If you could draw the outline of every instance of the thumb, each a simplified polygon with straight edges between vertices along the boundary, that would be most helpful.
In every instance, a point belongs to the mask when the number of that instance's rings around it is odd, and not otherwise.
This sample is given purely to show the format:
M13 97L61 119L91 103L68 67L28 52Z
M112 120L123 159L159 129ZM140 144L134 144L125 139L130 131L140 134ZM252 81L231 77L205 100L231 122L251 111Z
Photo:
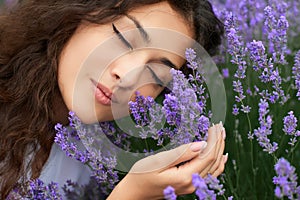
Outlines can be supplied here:
M207 144L205 141L198 141L200 142L196 142L182 145L174 149L169 150L160 152L154 155L149 156L140 160L134 164L130 171L130 173L144 173L163 170L164 169L172 167L180 163L190 160L195 157L199 155L199 152L205 148Z

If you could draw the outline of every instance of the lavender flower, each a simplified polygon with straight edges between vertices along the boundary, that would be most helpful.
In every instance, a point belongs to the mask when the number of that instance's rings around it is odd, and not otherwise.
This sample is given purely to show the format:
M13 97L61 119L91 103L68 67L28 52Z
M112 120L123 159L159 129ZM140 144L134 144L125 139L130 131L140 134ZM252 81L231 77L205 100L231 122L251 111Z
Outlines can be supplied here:
M296 98L300 99L300 50L296 53L294 66L292 70L292 77L289 77L291 68L287 54L293 54L298 49L299 39L300 22L296 16L299 16L300 10L300 2L295 0L288 1L272 0L264 1L242 0L238 1L234 0L228 0L224 1L220 0L219 2L221 6L215 8L216 12L225 23L226 36L227 41L225 61L221 67L230 65L229 61L237 67L233 82L233 86L235 102L232 107L232 114L237 115L241 112L253 110L258 110L258 119L259 125L252 131L253 121L257 120L256 116L252 115L247 115L250 119L248 137L251 140L255 138L263 150L271 154L276 160L276 154L274 153L278 148L282 149L287 148L282 135L282 131L291 138L289 143L292 147L291 151L286 150L288 158L294 161L298 159L299 155L295 150L300 132L297 128L297 118L296 111L299 106L297 101L291 96L292 89L296 89ZM283 199L284 195L283 186L277 185L275 191L275 196ZM277 112L286 112L286 107L290 112L282 119L278 119ZM293 197L288 197L291 199L300 199L296 193L300 193L300 187L297 186ZM255 159L265 158L260 153L252 157L252 163L256 163ZM283 121L283 127L278 129L278 120ZM260 100L258 107L250 103ZM284 107L281 107L275 103L283 105L288 104ZM273 130L273 122L277 124ZM288 36L294 36L289 38L289 43L287 43ZM247 132L243 127L240 131ZM254 175L256 170L251 168ZM281 142L279 148L277 141ZM261 179L257 176L254 180ZM252 90L243 91L247 88ZM277 140L273 142L271 138ZM242 154L241 157L248 154ZM256 83L257 79L260 83Z
M134 119L138 126L143 126L148 125L149 121L148 111L150 107L154 104L154 100L152 97L148 97L146 98L143 96L138 93L140 92L136 92L136 98L134 102L132 101L129 102L129 105L132 116L133 114ZM143 136L142 138L144 138Z
M57 124L55 127L56 132L57 132L55 137L54 142L58 144L61 148L62 150L66 152L66 155L79 161L83 163L87 163L89 160L89 155L88 151L85 151L83 152L79 150L77 143L74 143L76 142L69 140L73 137L70 136L74 134L73 131L68 130L67 128L62 126L61 124Z
M275 13L271 6L267 6L264 11L265 11L266 20L265 21L266 33L268 37L269 41L269 53L273 54L273 59L275 63L286 64L285 55L287 51L287 30L289 26L288 22L286 18L283 14L283 11L281 11L282 16L281 14L277 19L274 13ZM278 8L282 10L287 10L286 9L285 5L284 7Z
M242 102L243 100L244 98L245 100L246 95L245 97L244 92L241 81L239 80L235 81L233 81L233 89L236 93L237 91L238 96L235 96L236 103L237 102Z
M286 134L292 136L290 139L289 143L292 147L293 146L295 145L297 141L297 137L299 137L300 135L300 131L298 130L296 130L298 119L294 116L293 111L290 111L287 116L285 116L283 120L284 126L283 130L285 133Z
M209 128L210 124L209 118L203 115L201 115L198 120L198 127L199 131L203 133L207 133Z
M223 195L225 191L223 188L223 186L218 179L214 177L209 174L206 178L203 179L199 174L193 174L192 178L192 182L196 189L196 192L195 192L199 199L200 200L215 200L217 196L222 195Z
M183 74L179 71L175 70L170 70L173 77L172 86L172 92L166 95L163 104L162 110L166 117L167 123L170 125L176 126L176 132L171 139L173 144L181 144L188 143L194 140L195 136L198 140L202 140L206 138L207 130L208 130L209 120L205 119L202 112L203 112L205 104L203 102L199 104L197 95L195 91Z
M239 114L239 109L235 103L233 106L233 109L232 114L236 116L237 115Z
M297 180L298 178L295 172L295 167L291 166L289 162L283 158L280 158L276 164L275 164L274 168L276 172L277 176L273 177L273 182L276 186L276 187L274 192L276 197L281 198L285 196L289 198L290 199L300 198L299 189L299 185L297 188Z
M118 180L117 172L114 170L116 166L116 159L112 152L105 152L104 149L101 153L102 141L97 140L97 134L101 134L101 132L104 134L99 126L91 125L87 125L83 124L77 116L72 112L70 112L69 120L70 122L70 127L66 128L60 124L55 125L56 135L54 141L60 146L62 150L66 152L66 155L88 165L91 168L92 172L91 176L95 178L101 186L102 192L107 195L113 188L115 184ZM79 146L82 144L78 142L79 135L80 138L85 144L89 149L87 150ZM110 126L104 126L112 130ZM107 132L109 130L103 129Z
M30 181L29 186L27 193L28 197L27 195L26 198L37 200L61 200L62 198L61 194L59 193L58 184L56 183L51 182L50 184L46 185L40 180L39 179L35 179L37 180Z
M239 24L238 28L243 31L243 36L247 42L253 39L253 36L259 36L261 33L261 25L264 19L264 16L262 12L263 8L267 5L265 1L243 0L239 1L233 0L228 0L226 1L218 1L214 2L215 11L218 17L224 21L224 13L229 11L230 12L234 12L236 16L236 18ZM221 2L218 6L218 2Z
M227 68L223 69L222 68L222 72L223 78L229 78L230 74L229 73L229 69Z
M289 115L285 117L284 117L283 121L284 125L283 131L288 135L294 135L296 131L297 123L297 118L294 116L293 111L291 111L287 113L289 114Z
M178 98L174 95L167 94L165 97L164 103L163 110L164 111L166 116L167 122L169 125L173 125L180 126L181 122L181 119L179 114L180 110L180 108L178 105Z
M210 190L207 185L204 179L202 178L197 174L193 174L192 178L192 182L196 189L196 192L195 192L199 199L200 200L207 200L209 199L214 200L216 199L216 195L213 190Z
M187 48L185 52L185 56L188 64L187 65L190 69L197 70L198 66L198 64L195 60L196 58L196 54L195 50L191 48Z
M250 58L256 65L253 66L254 71L258 71L259 69L263 69L262 70L267 67L267 56L265 52L265 47L262 41L257 41L255 40L248 44L247 49L248 49L250 54Z
M95 179L91 178L88 184L84 185L81 185L76 182L72 182L71 180L67 180L67 181L62 188L64 192L66 199L71 199L69 200L78 199L105 199L105 195L102 192L100 186Z
M241 111L245 113L250 113L251 109L251 107L247 105L248 106L242 105L241 107Z
M246 78L245 74L247 67L245 59L245 49L241 38L238 31L237 24L237 20L233 14L232 13L228 13L226 17L225 26L226 33L227 37L227 46L228 52L232 57L231 62L239 67L234 76L237 78L242 79Z
M253 41L247 45L249 50L250 58L253 62L253 69L256 71L260 71L260 74L261 73L259 77L262 83L272 83L272 89L273 87L274 91L272 91L272 94L265 96L269 99L271 103L275 103L280 97L282 98L281 103L283 104L285 103L287 99L286 95L285 95L281 85L282 81L282 79L279 73L278 68L274 69L273 63L272 59L268 59L266 54L265 52L265 48L262 42L260 41L255 41L255 40ZM263 91L266 93L269 91L265 90Z
M244 38L248 41L252 39L253 35L258 35L259 33L259 28L255 30L256 29L252 27L259 27L263 19L263 15L260 12L265 5L266 4L262 1L247 0L243 0L238 3L238 12L237 10L238 15L238 19L241 23L240 24L240 29L245 31L244 36Z
M297 94L295 95L299 98L297 99L300 100L300 50L296 53L295 57L295 61L294 65L292 69L293 77L295 80L295 86L297 90Z
M217 192L217 195L223 195L225 191L224 187L223 189L223 184L220 184L220 181L216 178L214 177L210 174L209 173L205 179L207 185L208 184L210 188Z
M268 136L272 134L272 128L271 130L272 122L272 118L270 115L266 115L269 113L269 105L266 100L262 99L261 98L259 105L259 119L260 127L254 130L254 135L256 136L260 146L262 147L264 151L268 152L270 154L274 153L277 149L278 148L278 144L275 142L271 143L269 139L268 140Z
M174 188L170 186L168 186L168 187L164 189L164 198L167 200L176 200L177 198L177 196L176 196Z

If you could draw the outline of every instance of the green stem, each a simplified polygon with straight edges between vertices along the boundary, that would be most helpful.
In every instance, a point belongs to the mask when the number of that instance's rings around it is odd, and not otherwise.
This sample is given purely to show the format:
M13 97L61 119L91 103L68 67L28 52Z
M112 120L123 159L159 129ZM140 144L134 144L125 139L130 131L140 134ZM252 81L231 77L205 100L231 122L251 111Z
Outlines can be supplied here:
M252 171L253 177L253 188L255 195L256 193L256 171L254 167L254 148L253 139L249 139L250 141L250 159ZM249 115L249 113L246 113L249 129L249 133L252 133L252 127ZM241 104L244 106L243 100L242 102L241 100Z
M147 151L149 151L149 147L146 139L145 140L144 139Z
M295 150L298 146L300 142L300 139L296 144L291 150L289 153L288 157L292 156L291 157L291 162L293 162L294 156L294 152Z
M226 169L225 170L225 180L226 178L225 182L228 183L230 190L235 199L238 199L238 196L235 189L234 188L232 182L230 178L228 178L228 173Z

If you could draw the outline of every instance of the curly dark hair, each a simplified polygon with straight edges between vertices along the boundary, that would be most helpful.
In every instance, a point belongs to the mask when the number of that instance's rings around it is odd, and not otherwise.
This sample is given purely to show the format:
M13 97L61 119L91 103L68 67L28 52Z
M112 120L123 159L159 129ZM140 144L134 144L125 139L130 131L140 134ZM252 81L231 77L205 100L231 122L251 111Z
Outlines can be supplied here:
M162 2L162 0L51 0L23 0L11 9L1 13L0 20L0 198L4 199L17 183L22 183L28 173L31 178L38 178L49 155L54 139L54 125L58 122L66 122L67 110L60 93L58 85L58 64L61 52L68 41L82 21L98 24L105 24L113 21L125 15L131 10L140 6ZM165 0L189 22L193 28L197 41L212 55L216 53L224 32L223 25L214 14L211 4L206 0ZM29 159L28 155L33 153L33 157Z

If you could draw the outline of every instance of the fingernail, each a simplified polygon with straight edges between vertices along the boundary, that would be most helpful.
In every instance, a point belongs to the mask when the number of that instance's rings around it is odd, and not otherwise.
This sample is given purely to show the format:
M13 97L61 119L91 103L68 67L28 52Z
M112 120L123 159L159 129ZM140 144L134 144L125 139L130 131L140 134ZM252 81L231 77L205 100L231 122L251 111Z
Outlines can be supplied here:
M223 126L223 124L221 120L219 123L221 126L222 128Z
M192 145L190 147L191 151L196 152L197 152L204 149L207 145L207 142L203 141L199 141L201 142L196 142L192 143Z
M224 126L222 129L222 134L224 141L226 138L226 132Z
M228 159L228 154L227 152L224 156L224 163L226 163Z

